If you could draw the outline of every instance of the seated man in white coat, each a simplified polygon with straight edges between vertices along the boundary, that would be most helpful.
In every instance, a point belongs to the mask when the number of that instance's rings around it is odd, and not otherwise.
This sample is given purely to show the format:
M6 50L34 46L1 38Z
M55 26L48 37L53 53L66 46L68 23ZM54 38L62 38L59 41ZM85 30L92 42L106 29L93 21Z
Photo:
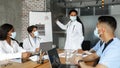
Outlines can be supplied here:
M14 29L12 25L10 24L4 24L0 26L0 61L9 60L10 59L19 58L28 59L31 54L31 53L25 51L27 50L22 49L17 42L11 39L11 38L15 38L16 34L16 32L14 32Z
M40 38L39 37L38 38L39 34L37 30L37 26L33 25L31 27L30 25L27 29L28 33L29 33L28 38L24 39L23 44L23 48L28 51L34 53L39 51L40 42Z

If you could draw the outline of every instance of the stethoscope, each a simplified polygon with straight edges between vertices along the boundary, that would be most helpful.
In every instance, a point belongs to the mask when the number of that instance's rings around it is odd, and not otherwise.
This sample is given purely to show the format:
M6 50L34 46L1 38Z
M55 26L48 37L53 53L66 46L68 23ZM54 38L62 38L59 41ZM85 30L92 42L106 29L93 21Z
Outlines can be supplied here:
M68 28L72 22L71 20L70 22L67 26L67 30ZM72 33L74 31L75 27L75 25L73 25Z
M33 45L30 39L30 36L28 34L28 38L31 46L33 47ZM36 40L38 38L40 42L41 38L39 37L35 37Z

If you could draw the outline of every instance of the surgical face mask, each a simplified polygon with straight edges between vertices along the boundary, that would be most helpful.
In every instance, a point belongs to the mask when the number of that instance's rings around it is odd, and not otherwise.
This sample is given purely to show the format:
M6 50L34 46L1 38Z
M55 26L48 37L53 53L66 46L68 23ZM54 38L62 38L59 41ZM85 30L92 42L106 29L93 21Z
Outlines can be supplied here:
M97 27L94 31L94 35L99 38L100 38L98 33L98 29Z
M10 37L14 39L15 39L16 35L16 32L12 32Z
M38 37L39 35L38 31L35 31L34 34L35 37Z
M71 21L74 21L78 18L76 16L70 16Z

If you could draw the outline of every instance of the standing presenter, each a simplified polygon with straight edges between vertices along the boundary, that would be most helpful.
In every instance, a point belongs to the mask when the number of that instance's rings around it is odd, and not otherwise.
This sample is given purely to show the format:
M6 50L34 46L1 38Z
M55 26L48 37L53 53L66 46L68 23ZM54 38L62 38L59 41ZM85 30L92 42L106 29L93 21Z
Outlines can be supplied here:
M78 12L75 10L70 10L69 14L70 20L66 25L62 24L61 22L57 20L56 23L61 29L66 30L66 40L64 49L74 49L72 50L82 49L82 46L81 46L84 39L84 28L83 24L77 15L78 15Z

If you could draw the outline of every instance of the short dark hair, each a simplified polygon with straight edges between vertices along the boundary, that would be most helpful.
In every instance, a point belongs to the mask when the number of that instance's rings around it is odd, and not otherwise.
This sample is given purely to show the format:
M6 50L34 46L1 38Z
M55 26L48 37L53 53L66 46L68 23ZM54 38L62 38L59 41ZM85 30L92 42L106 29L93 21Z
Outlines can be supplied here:
M27 29L28 33L31 33L33 30L33 28L37 28L37 26L33 25L31 27L30 25Z
M111 16L100 16L98 19L99 23L105 23L111 27L113 31L115 31L117 27L117 22L115 18Z
M8 32L14 27L10 24L6 23L0 26L0 40L5 40L7 38Z
M73 9L69 11L69 15L73 12L75 12L78 16L78 12L75 10Z

